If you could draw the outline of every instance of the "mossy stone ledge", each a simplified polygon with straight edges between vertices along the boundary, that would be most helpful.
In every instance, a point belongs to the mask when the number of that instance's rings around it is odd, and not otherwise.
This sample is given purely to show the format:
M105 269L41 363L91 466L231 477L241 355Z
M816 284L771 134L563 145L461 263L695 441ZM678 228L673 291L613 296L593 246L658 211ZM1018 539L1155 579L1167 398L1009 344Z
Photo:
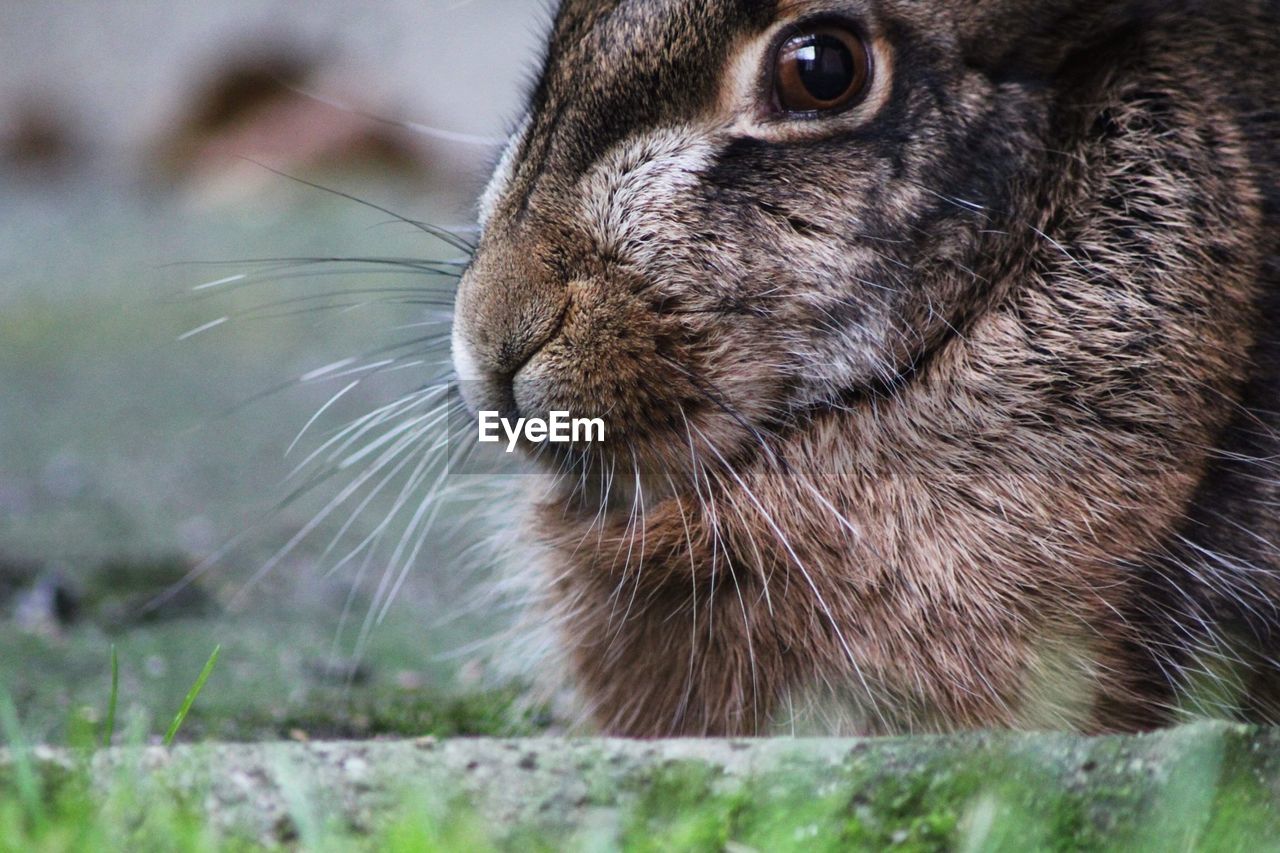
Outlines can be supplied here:
M324 834L371 838L405 815L430 813L432 820L469 823L474 837L497 847L565 849L723 849L1088 850L1280 849L1280 731L1206 723L1134 737L1084 738L1061 734L1000 733L871 740L774 739L640 742L584 739L475 740L467 739L189 746L107 750L92 755L44 748L0 757L0 774L15 774L24 763L50 786L78 776L87 780L87 797L106 801L128 787L138 808L157 795L183 804L222 835L287 847Z

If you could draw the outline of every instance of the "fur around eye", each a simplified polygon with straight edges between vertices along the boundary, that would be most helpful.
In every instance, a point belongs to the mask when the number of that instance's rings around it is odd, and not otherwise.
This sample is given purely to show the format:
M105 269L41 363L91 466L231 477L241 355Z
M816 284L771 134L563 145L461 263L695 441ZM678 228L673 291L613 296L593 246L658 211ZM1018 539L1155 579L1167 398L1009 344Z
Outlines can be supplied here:
M780 45L773 58L773 87L776 106L781 112L794 115L812 116L840 111L858 102L868 90L872 72L870 51L860 37L845 26L832 24L803 28L789 37Z

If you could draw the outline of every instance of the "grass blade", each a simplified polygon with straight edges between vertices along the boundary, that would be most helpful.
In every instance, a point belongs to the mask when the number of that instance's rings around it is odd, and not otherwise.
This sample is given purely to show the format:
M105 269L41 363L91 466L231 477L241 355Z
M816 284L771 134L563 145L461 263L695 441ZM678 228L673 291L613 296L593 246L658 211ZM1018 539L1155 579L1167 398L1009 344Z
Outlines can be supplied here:
M107 711L102 742L103 747L109 747L113 740L118 702L119 680L119 673L118 654L116 644L111 645L111 684Z
M197 679L187 694L179 711L168 729L163 741L165 746L171 746L188 713L208 680L217 662L221 649L220 643L213 651Z
M17 711L7 690L0 690L0 732L3 736L2 744L9 749L19 801L29 820L41 825L44 815L41 793L42 786L30 754L30 749L23 734Z

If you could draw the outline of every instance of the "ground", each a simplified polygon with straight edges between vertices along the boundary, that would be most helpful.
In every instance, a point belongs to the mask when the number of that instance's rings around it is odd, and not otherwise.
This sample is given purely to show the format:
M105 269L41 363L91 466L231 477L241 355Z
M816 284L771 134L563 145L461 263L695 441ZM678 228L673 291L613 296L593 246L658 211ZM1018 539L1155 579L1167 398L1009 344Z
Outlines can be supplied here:
M293 468L343 424L436 377L431 364L448 352L422 341L406 350L423 362L361 383L325 412L291 450L296 435L351 376L299 384L295 380L330 364L365 358L343 368L351 372L399 341L441 337L448 328L423 326L437 306L421 304L436 279L344 266L294 268L253 262L260 259L346 256L445 257L458 251L357 203L282 179L271 201L242 200L222 209L175 197L155 198L107 183L69 182L59 193L8 188L13 203L0 213L0 253L7 283L0 293L0 336L6 352L0 379L0 645L0 691L8 694L31 737L59 744L78 717L100 713L107 690L111 646L116 645L122 677L122 719L162 716L175 706L215 644L224 646L219 664L182 737L345 736L415 733L519 734L530 731L526 708L505 717L520 686L487 670L485 640L500 636L511 616L480 596L491 566L458 555L478 538L463 508L439 519L389 606L376 596L395 534L362 572L360 558L343 561L385 517L401 483L393 482L345 527L367 492L359 492L283 553L346 483L338 476L295 498L313 468L289 478ZM384 189L378 199L438 222L450 213ZM203 291L193 287L239 274L250 278ZM225 318L222 324L192 338L185 333ZM194 569L201 574L190 587L179 584Z

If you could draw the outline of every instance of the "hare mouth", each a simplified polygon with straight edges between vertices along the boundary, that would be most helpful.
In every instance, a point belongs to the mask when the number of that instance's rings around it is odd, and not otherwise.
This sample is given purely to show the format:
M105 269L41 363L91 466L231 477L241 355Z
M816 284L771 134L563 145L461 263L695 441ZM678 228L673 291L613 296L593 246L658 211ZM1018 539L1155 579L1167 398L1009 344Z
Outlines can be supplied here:
M782 392L766 405L753 408L741 393L729 395L709 381L696 368L666 355L647 368L644 384L655 391L647 410L597 397L587 408L576 408L565 389L582 390L582 377L561 374L552 379L534 377L542 365L542 354L530 359L513 387L513 410L542 418L558 411L572 418L605 415L606 439L597 443L536 446L526 442L520 447L535 465L560 477L563 497L589 513L616 511L626 513L646 510L666 499L692 496L714 479L727 486L746 471L769 459L785 466L786 444L825 416L873 405L891 405L916 382L933 351L924 353L905 370L864 383L836 388L813 400Z
M477 368L465 396L473 413L486 410L512 420L605 420L605 439L586 443L519 440L512 445L535 467L560 479L559 494L590 512L613 507L625 512L671 496L690 495L711 477L730 483L734 475L770 459L781 459L789 442L823 416L869 405L892 404L920 375L951 336L946 333L918 351L872 362L859 355L860 370L803 377L800 363L787 359L749 305L735 303L695 313L675 296L659 301L640 287L622 287L614 276L574 280L553 324L541 325L536 347L530 335L519 359L498 357L513 350L490 337L483 371ZM721 315L750 319L759 333L743 334L739 323L714 322ZM471 354L465 343L458 348L460 372ZM839 373L860 373L858 378L843 382Z

